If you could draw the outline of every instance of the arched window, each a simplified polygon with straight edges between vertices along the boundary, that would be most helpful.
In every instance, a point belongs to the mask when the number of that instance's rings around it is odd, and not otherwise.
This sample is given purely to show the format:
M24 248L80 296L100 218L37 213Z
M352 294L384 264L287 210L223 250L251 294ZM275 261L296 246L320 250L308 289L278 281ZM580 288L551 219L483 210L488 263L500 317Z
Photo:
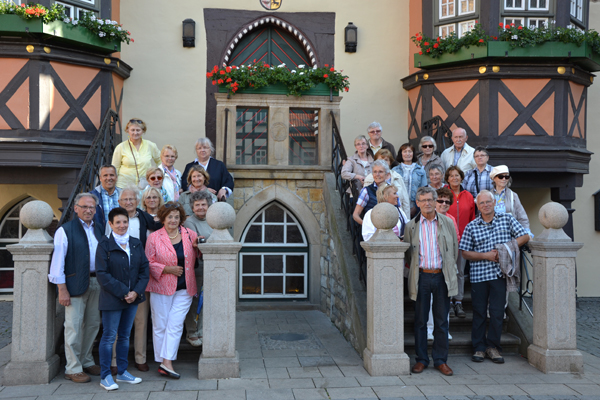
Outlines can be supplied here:
M239 283L239 295L240 299L249 298L306 298L308 291L307 283L308 259L308 243L301 225L293 215L278 203L271 203L258 213L247 226L241 238L243 245L239 255L240 278Z
M14 264L12 254L6 248L7 245L16 244L25 235L27 228L21 224L19 217L22 207L29 202L35 200L33 197L28 197L14 206L5 214L0 223L0 293L12 293L14 284ZM47 230L53 236L58 222L55 217L52 224Z

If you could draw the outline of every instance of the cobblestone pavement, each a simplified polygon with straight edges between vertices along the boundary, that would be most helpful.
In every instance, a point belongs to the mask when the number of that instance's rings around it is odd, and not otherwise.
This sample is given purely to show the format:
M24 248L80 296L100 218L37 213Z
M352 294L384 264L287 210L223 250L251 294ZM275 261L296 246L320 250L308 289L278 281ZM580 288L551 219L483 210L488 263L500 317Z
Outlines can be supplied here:
M580 298L577 302L577 340L578 348L600 358L600 298Z
M12 308L13 302L5 301L0 301L0 349L11 343L12 329Z

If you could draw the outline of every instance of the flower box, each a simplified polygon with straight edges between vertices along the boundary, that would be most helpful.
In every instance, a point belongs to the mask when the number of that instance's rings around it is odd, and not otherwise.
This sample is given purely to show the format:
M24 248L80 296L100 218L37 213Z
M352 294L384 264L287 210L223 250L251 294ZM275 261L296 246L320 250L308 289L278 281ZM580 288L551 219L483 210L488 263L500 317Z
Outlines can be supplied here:
M257 89L247 88L239 89L235 94L265 94L284 95L288 95L289 91L286 85L282 83L277 83ZM329 96L331 92L330 88L324 83L320 83L310 89L302 92L302 95L323 96ZM219 93L227 93L228 89L223 85L219 85L218 89ZM333 91L333 96L339 96L339 91Z
M568 60L578 65L588 71L600 71L600 55L593 52L591 46L586 43L580 46L572 43L552 42L547 42L537 46L511 48L510 43L505 41L489 41L486 46L463 48L456 53L446 54L436 58L432 58L428 56L416 54L414 56L414 67L419 68L428 69L441 68L454 65L470 63L473 60L480 60L484 58L507 58L529 60L533 59L553 61Z
M108 54L121 51L121 44L118 39L110 40L106 40L97 36L93 33L83 27L77 26L59 21L55 21L48 24L44 24L41 19L26 20L17 15L8 14L6 15L0 15L0 35L7 36L17 36L26 37L30 34L40 34L42 38L46 40L50 43L62 44L71 47L102 54Z

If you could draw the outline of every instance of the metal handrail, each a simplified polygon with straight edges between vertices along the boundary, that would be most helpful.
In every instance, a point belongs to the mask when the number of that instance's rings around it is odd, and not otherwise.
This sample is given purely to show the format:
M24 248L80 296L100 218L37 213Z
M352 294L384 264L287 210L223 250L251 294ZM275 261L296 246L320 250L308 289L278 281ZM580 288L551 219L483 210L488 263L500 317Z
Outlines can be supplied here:
M433 137L436 142L437 146L437 153L441 154L446 148L451 146L451 141L452 133L451 131L440 116L436 116L428 120L423 122L422 127L422 131L427 133L427 135Z
M332 170L335 176L336 184L336 189L339 193L341 197L341 207L346 218L347 225L347 229L350 233L352 240L352 244L353 254L356 258L359 264L360 272L360 279L366 283L366 254L360 244L362 240L362 235L361 226L353 220L354 202L358 197L358 190L352 182L346 180L341 177L341 171L344 163L348 158L342 141L341 136L336 120L334 111L330 111L332 122ZM346 191L350 188L352 196Z
M522 310L523 303L532 317L533 315L532 309L529 306L524 300L524 298L533 298L533 282L530 273L533 269L533 263L531 259L527 253L532 253L530 249L526 244L520 248L521 266L520 264L521 276L521 286L519 290L519 310ZM526 280L523 278L526 277Z
M88 192L97 186L99 169L103 165L110 164L112 160L112 156L117 138L116 129L119 119L118 114L110 108L105 114L101 125L93 140L87 155L78 176L77 181L70 196L66 206L63 211L59 222L59 226L72 219L73 213L74 200L78 193Z

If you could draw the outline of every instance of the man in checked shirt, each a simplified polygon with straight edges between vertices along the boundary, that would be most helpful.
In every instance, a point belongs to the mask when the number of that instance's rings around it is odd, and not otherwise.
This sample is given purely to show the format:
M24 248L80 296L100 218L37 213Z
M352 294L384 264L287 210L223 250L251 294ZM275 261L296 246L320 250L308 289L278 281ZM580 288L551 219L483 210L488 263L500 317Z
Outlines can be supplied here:
M511 214L495 213L495 198L489 190L481 190L476 199L476 203L481 215L467 225L462 235L459 247L464 258L470 261L470 276L473 313L472 334L472 343L474 350L472 361L482 363L487 355L494 363L505 363L500 353L501 347L500 343L506 296L506 278L501 272L496 245L509 242L514 238L521 247L531 239L523 227ZM486 318L489 303L489 329L486 337Z

